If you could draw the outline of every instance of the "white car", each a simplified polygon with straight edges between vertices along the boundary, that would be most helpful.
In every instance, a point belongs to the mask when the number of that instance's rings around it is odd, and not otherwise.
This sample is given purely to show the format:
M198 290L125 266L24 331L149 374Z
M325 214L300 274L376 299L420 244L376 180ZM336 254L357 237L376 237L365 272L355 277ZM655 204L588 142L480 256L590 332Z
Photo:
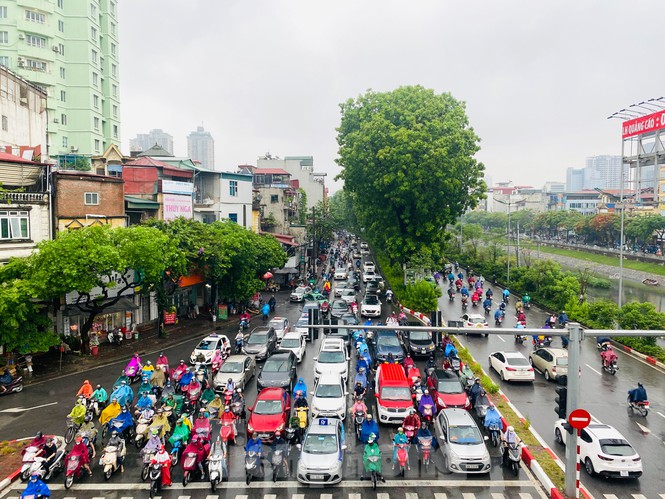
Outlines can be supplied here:
M323 340L318 356L313 359L315 361L314 370L316 382L322 375L334 375L342 378L345 383L348 378L348 364L349 358L344 340L342 338L328 337Z
M362 277L363 283L366 283L371 280L374 280L377 274L373 271L367 271L363 273Z
M298 286L290 295L290 301L297 302L302 302L304 301L304 297L306 294L311 292L313 290L308 286Z
M343 268L337 268L335 271L334 276L334 280L346 280L348 276L347 270Z
M363 265L363 271L366 272L370 271L375 272L376 270L374 262L370 261L366 261Z
M349 288L347 287L349 286L347 282L343 282L345 283L336 283L334 290L334 297L337 298L341 297L344 290Z
M294 325L293 331L298 333L305 337L308 341L310 338L310 329L307 327L309 323L309 319L307 314L305 314L300 317Z
M519 352L512 352L498 351L489 355L489 364L491 368L495 370L503 381L528 381L533 382L535 379L535 373L533 368L525 356Z
M300 363L304 357L306 346L306 337L298 332L290 332L285 334L281 341L280 345L279 350L288 350L292 351L295 355L298 363Z
M268 322L268 327L274 327L278 340L281 340L285 334L289 332L289 320L284 317L277 316Z
M376 295L372 294L367 294L364 298L361 305L361 316L368 317L380 317L382 304Z
M357 297L354 289L352 289L346 288L342 290L340 298L347 303L349 305L351 305L351 303L355 302Z
M215 351L218 349L230 356L231 346L229 339L223 335L218 335L213 333L200 341L193 351L190 357L190 363L201 362L205 364L211 364Z
M461 318L463 323L463 327L468 328L488 328L489 326L484 316L480 314L466 313ZM465 334L475 334L473 333L469 333L465 332ZM487 333L482 333L486 336L487 336Z
M323 417L334 417L344 421L347 407L346 400L346 394L343 382L339 376L331 375L327 375L320 377L312 394L313 396L311 406L312 418Z
M576 439L580 449L580 461L589 475L598 474L607 478L621 478L632 479L639 478L643 472L641 457L621 433L611 426L599 423L592 423L581 431L581 438ZM555 422L554 428L555 440L564 446L569 435L564 426L566 420L560 419Z
M368 248L368 244L365 242L361 242L360 245L361 250L367 250Z
M337 419L319 418L312 420L304 436L302 447L297 465L297 480L302 483L322 485L341 483L343 476L343 470L344 452L347 448L344 442L344 435L342 422Z

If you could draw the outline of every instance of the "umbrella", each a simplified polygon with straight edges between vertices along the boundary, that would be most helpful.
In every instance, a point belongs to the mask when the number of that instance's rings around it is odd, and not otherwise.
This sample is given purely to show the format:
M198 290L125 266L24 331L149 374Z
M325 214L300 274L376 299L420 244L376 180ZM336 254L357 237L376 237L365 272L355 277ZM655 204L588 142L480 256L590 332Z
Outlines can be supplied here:
M271 272L267 272L261 277L264 279L269 279L273 277L273 274Z

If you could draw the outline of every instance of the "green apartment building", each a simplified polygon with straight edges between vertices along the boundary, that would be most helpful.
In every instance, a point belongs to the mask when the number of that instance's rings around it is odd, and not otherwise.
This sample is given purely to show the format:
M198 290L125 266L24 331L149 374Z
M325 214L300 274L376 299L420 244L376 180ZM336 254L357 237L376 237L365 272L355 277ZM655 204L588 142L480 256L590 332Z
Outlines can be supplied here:
M47 104L48 118L47 133L48 155L52 157L75 155L100 155L111 143L120 144L119 55L117 0L0 0L0 63L27 80L43 88L48 94Z

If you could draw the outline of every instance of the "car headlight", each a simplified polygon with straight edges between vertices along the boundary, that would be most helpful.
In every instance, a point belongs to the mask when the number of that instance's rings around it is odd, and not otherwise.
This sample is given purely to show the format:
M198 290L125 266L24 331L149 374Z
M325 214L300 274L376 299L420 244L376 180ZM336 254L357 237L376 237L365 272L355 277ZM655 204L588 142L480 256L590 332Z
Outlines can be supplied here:
M247 430L249 434L253 433L254 430L251 424L249 423L248 422L247 429Z
M275 431L283 431L285 427L285 424L283 423L281 424L277 427Z

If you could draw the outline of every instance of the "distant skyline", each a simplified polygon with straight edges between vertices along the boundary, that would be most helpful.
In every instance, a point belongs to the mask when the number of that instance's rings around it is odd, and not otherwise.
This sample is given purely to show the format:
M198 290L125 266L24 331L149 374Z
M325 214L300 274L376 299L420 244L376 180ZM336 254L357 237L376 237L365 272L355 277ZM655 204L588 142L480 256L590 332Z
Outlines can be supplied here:
M407 3L395 0L344 0L311 2L304 0L247 0L240 2L153 0L119 2L122 70L121 76L123 147L126 151L129 137L159 127L175 136L175 155L187 155L185 136L201 122L215 139L215 161L218 170L231 170L239 164L255 164L259 155L312 155L316 171L325 172L332 191L342 187L331 181L338 172L336 130L340 119L339 104L368 90L387 91L402 85L419 84L465 101L470 124L482 140L478 157L494 180L541 186L547 181L565 181L567 167L583 168L586 157L621 154L621 121L606 119L612 112L664 94L665 68L652 62L659 58L660 30L654 21L665 15L665 2L654 0L623 2L561 0L547 3L520 0L457 2L446 0L423 0ZM628 19L645 19L638 32Z

